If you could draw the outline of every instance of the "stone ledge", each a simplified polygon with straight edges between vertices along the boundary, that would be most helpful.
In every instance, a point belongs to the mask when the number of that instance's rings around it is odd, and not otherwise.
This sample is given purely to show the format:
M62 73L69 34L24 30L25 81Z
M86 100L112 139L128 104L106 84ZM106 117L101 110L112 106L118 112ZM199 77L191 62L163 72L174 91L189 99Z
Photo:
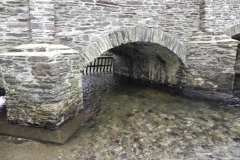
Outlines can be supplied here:
M19 49L32 49L39 48L54 49L70 49L70 47L64 45L54 44L44 44L38 43L40 44L26 44L20 45L14 48Z
M223 40L212 40L208 41L208 40L205 41L203 40L189 41L188 44L227 44L231 45L232 44L236 45L240 42L239 41L232 39L225 39Z
M64 53L79 53L78 51L74 50L69 47L64 45L54 44L25 44L9 49L8 52L2 53L0 53L0 56L44 56L51 57L55 55L58 55Z
M0 56L32 56L30 57L35 56L44 56L51 57L55 55L59 55L63 53L79 53L78 51L71 49L67 49L69 50L61 50L57 51L57 50L46 52L14 52L0 53Z

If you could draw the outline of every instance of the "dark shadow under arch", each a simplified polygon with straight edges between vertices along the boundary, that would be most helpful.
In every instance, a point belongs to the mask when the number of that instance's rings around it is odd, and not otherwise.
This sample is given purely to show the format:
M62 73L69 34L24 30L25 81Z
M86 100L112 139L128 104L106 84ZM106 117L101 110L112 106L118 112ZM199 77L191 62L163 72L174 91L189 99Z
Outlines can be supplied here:
M122 74L133 77L133 78L151 82L181 89L183 85L184 74L184 65L180 58L170 50L160 45L155 43L143 42L135 42L131 43L125 44L113 48L108 51L114 53L113 69L114 73Z
M5 89L1 88L0 89L0 96L5 96L6 92Z

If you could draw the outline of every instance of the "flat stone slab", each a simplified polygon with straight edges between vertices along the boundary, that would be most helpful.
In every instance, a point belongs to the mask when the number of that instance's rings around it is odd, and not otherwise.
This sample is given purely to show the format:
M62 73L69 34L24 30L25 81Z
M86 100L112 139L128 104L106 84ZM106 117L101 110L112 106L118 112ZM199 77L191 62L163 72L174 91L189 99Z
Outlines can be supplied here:
M0 134L4 135L17 137L42 141L56 143L60 144L64 144L74 133L80 129L82 125L94 115L98 112L95 110L82 110L80 113L71 120L62 126L60 129L56 130L50 130L42 128L37 128L25 126L16 125L8 124L7 120L6 111L0 112Z

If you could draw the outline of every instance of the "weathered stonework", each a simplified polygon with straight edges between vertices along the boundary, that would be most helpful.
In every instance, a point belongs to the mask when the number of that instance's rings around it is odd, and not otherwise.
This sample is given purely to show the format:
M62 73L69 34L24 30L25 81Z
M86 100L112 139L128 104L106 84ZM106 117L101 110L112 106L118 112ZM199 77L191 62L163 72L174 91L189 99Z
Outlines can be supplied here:
M240 33L240 23L238 18L240 14L240 0L191 0L183 0L179 1L173 0L67 0L28 0L0 0L0 84L7 92L7 103L9 122L28 125L35 125L50 128L56 128L72 117L79 109L81 102L81 77L80 72L85 66L103 53L109 51L114 52L120 62L128 60L135 65L130 66L126 63L125 69L131 72L132 76L142 78L171 86L176 86L184 91L189 92L210 98L227 99L232 98L235 72L238 72L239 62L235 60L239 41L230 38L235 35ZM141 54L140 59L145 59L141 64L136 55ZM134 49L124 55L129 47ZM148 44L148 46L141 45L131 46L135 44Z
M235 74L234 66L236 57L237 43L229 39L226 41L209 41L205 42L203 41L195 42L191 42L188 46L188 53L189 53L187 57L188 65L185 71L191 76L187 78L186 86L184 90L187 92L197 93L197 94L208 98L227 99L231 98L233 93L233 86Z
M25 125L31 125L39 127L43 127L53 129L57 128L70 119L73 118L82 107L82 84L80 70L81 68L79 52L73 50L68 47L60 45L34 44L35 45L22 45L15 48L15 52L11 52L0 54L1 68L2 74L1 78L2 82L1 87L6 90L7 104L8 113L7 114L9 123Z
M6 52L8 48L22 44L24 42L30 42L31 40L30 24L29 13L29 4L27 0L20 0L22 1L16 0L3 0L1 1L0 2L0 49L2 52Z
M54 6L54 1L44 0L29 0L29 9L31 34L31 37L32 41L37 42L50 42L54 41L55 33L55 28L54 11L55 13Z

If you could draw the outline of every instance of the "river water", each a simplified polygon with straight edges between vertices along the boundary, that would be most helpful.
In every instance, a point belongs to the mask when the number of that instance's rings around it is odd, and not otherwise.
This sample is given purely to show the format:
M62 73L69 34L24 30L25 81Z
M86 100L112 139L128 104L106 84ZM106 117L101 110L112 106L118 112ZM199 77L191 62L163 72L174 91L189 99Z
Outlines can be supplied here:
M158 160L183 159L194 159L204 160L212 159L227 160L231 159L236 160L240 160L240 112L239 108L228 105L221 102L199 99L192 97L184 97L183 94L170 89L140 82L110 74L84 76L84 106L91 107L100 110L97 116L92 119L87 123L63 145L59 145L12 137L4 136L0 136L0 160L25 160L29 159L38 160L53 160L57 159L76 160L98 160L117 160L154 159Z

